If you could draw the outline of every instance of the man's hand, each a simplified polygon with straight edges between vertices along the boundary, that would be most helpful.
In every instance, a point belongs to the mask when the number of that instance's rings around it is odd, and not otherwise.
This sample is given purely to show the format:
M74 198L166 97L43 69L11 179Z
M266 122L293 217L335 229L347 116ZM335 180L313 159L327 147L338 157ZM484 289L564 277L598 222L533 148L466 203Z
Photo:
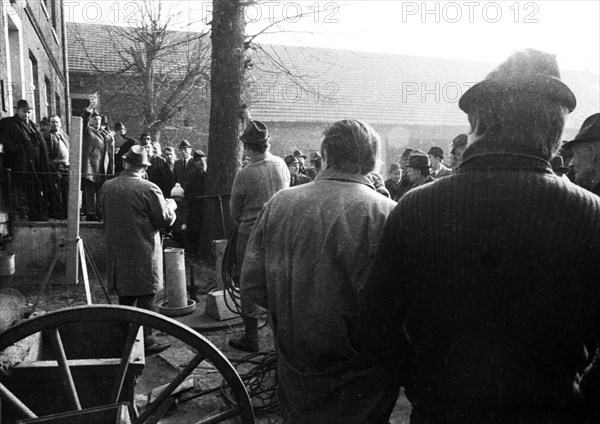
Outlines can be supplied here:
M167 198L166 201L166 207L172 211L174 211L177 209L177 205L174 199L170 198Z

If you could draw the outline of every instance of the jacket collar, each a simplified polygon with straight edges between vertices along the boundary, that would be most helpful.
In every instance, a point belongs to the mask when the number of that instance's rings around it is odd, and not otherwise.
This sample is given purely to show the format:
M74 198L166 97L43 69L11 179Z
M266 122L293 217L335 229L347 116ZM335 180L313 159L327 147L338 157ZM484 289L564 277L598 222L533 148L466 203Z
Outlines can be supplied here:
M538 156L521 153L510 153L506 152L498 153L482 153L473 154L468 156L459 167L459 171L471 169L484 169L523 170L535 171L553 174L550 163Z
M365 175L349 173L344 172L333 169L324 169L316 176L315 181L331 180L340 181L353 182L362 184L366 185L372 189L375 190L374 186L369 179Z

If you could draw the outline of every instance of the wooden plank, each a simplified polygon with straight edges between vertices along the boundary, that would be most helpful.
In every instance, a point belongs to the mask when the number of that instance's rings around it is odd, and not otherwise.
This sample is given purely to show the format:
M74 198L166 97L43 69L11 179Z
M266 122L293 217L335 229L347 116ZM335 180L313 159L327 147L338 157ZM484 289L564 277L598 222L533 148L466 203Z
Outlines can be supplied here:
M69 175L68 213L67 228L67 238L66 243L67 247L66 270L67 280L69 284L78 284L79 257L76 242L79 238L79 228L80 222L79 207L81 192L81 146L83 131L83 119L80 117L71 117L70 145L69 160L70 158Z

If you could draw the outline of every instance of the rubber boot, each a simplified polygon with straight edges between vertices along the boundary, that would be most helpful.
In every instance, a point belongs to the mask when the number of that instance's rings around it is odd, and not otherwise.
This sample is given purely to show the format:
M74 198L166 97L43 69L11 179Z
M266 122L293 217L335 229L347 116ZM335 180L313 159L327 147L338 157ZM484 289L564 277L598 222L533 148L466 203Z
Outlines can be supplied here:
M228 343L230 346L236 349L247 352L254 353L259 351L258 338L258 319L245 316L241 316L244 322L245 332L240 338L230 339Z

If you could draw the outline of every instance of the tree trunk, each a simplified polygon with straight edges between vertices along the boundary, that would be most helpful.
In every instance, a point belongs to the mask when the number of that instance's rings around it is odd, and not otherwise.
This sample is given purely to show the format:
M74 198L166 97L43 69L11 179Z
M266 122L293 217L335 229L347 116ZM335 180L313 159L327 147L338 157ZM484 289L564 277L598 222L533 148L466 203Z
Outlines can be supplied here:
M210 245L212 240L225 238L223 227L228 232L232 225L229 215L228 202L235 175L240 166L241 144L239 140L239 122L241 87L243 83L244 73L243 59L244 53L245 24L243 7L240 0L213 0L211 83L211 104L209 128L208 159L206 181L206 195L221 195L223 215L222 219L219 197L206 198L203 207L203 222L199 250L203 257L210 253Z

